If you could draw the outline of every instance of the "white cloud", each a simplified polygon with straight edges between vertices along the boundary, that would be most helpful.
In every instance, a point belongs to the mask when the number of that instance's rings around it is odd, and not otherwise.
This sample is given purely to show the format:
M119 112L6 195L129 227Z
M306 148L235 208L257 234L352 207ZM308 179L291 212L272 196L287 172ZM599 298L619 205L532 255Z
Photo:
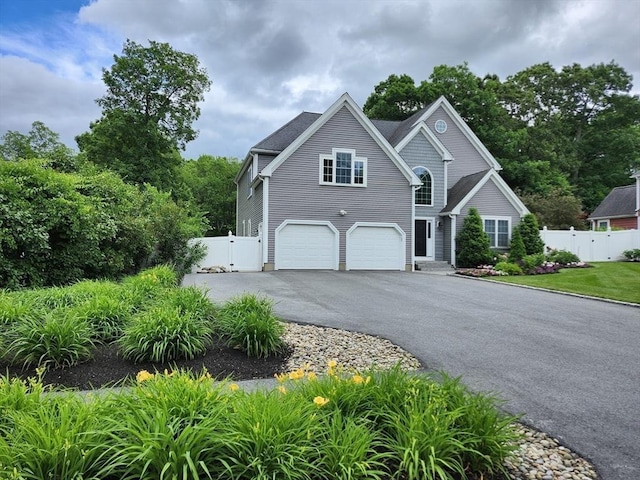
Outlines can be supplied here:
M196 54L213 81L197 124L201 137L187 146L186 157L207 154L243 157L250 147L301 111L323 111L345 90L362 105L375 86L391 74L409 74L418 82L429 77L435 65L456 65L466 61L478 76L493 72L503 78L532 65L548 61L557 68L574 63L586 65L614 60L634 75L640 93L640 2L629 0L557 0L537 1L485 0L479 3L455 0L332 0L322 1L268 0L255 1L237 0L93 0L74 16L56 17L50 25L35 25L29 31L4 28L0 38L0 102L0 134L8 130L27 131L33 120L42 120L74 147L73 137L82 132L101 115L94 101L102 94L101 69L109 66L127 38L145 44L149 39L169 43L176 49Z

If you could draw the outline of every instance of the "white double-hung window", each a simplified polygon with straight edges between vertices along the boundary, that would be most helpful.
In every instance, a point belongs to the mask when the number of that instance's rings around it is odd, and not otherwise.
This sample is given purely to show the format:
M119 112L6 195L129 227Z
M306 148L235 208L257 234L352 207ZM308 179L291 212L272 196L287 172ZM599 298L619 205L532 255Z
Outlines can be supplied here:
M367 159L364 157L357 157L355 149L332 149L332 155L320 155L320 184L331 185L355 186L362 187L366 186L367 180Z
M491 248L508 248L510 243L511 221L510 217L482 217L483 220L484 230L490 238Z

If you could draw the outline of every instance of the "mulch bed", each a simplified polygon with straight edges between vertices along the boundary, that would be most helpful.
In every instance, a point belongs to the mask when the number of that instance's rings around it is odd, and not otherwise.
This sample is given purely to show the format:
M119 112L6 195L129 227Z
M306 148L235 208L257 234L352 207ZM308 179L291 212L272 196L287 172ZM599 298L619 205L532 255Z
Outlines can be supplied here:
M283 355L264 359L252 358L239 350L228 347L217 340L204 356L189 360L177 360L166 364L149 362L135 364L121 357L115 344L97 346L92 359L79 365L63 369L56 369L45 372L42 378L42 384L87 390L105 387L125 385L135 380L136 374L143 369L152 373L166 370L184 369L199 373L204 369L217 379L229 378L235 381L265 378L272 378L274 374L283 372L291 352L288 348ZM25 369L20 366L12 366L0 360L0 374L24 379L37 376L35 367Z

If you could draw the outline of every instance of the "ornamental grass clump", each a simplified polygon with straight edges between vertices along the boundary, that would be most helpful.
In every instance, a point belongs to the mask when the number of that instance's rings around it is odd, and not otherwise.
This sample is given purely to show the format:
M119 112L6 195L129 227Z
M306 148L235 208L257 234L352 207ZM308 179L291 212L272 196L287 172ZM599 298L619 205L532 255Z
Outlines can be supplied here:
M220 310L217 315L216 325L219 332L229 346L239 348L249 356L261 358L281 353L284 347L282 336L284 332L284 327L277 317L273 315L273 302L269 299L251 294L245 294L228 301Z
M95 347L91 328L89 323L71 314L69 309L58 309L44 313L41 317L28 317L10 327L5 335L5 350L2 355L13 364L21 364L27 367L33 366L51 368L62 368L74 366L90 358Z
M191 359L205 354L208 347L212 344L213 332L212 324L209 319L203 318L192 312L183 312L180 308L163 303L159 303L153 307L133 316L122 335L117 341L123 357L136 363L147 361L159 362L164 363L179 359Z

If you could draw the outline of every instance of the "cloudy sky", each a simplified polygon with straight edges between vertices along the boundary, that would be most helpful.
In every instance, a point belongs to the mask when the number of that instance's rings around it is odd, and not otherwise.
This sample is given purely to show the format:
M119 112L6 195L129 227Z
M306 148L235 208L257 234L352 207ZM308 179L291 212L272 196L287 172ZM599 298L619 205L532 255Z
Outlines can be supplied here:
M205 154L244 158L249 148L303 110L321 113L346 90L362 106L376 84L393 74L409 74L419 84L438 64L457 65L465 61L477 76L494 73L503 79L531 65L548 61L557 68L577 62L583 66L614 60L635 77L634 93L640 93L640 0L168 0L0 0L0 136L9 130L27 133L33 121L42 121L69 146L75 148L74 136L88 130L90 122L101 117L95 99L103 95L102 68L109 68L127 38L146 45L148 40L170 43L175 49L197 55L214 83L201 106L202 114L196 126L201 133L182 155L189 159Z

